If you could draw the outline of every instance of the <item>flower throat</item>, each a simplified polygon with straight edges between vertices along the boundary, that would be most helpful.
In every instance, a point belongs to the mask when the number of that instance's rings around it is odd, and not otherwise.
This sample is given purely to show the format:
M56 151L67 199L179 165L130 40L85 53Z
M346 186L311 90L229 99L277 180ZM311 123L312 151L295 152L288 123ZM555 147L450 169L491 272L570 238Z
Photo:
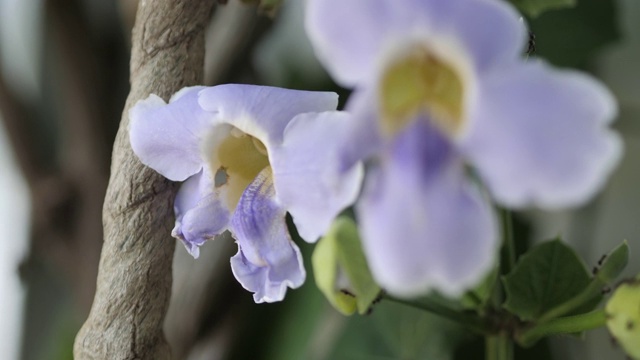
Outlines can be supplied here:
M453 67L433 55L424 48L420 48L412 51L409 55L399 59L388 67L382 78L379 92L382 115L381 124L383 133L392 136L404 129L420 112L427 111L437 127L449 134L455 134L461 127L463 120L463 103L464 91L463 84L458 74Z

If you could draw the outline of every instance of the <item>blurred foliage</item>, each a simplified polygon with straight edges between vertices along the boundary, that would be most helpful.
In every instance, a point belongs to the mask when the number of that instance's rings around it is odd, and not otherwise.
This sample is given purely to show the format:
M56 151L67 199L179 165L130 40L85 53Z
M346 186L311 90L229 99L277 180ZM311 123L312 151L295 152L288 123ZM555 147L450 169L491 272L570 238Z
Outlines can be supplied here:
M73 360L73 345L75 337L78 331L77 324L73 323L61 325L56 334L58 336L54 338L55 344L52 348L56 349L53 353L51 357L52 360Z
M239 0L244 3L249 4L254 4L258 6L259 11L263 12L271 16L275 16L275 15L282 5L283 0Z
M576 5L576 0L510 0L511 3L516 6L519 10L528 15L532 17L538 16L542 13L547 11L561 8L572 7Z
M507 299L504 305L505 308L523 320L535 320L548 311L577 295L590 284L590 275L581 260L573 250L558 239L537 246L523 256L511 273L503 278Z
M514 358L520 360L552 360L554 359L548 339L544 339L532 347L525 349L515 344ZM476 360L483 359L484 349L484 339L480 337L476 337L473 341L462 343L456 350L454 360Z
M535 35L535 55L542 57L559 66L586 69L596 52L604 47L618 40L620 36L617 24L617 7L615 1L589 0L580 0L576 7L554 11L549 11L530 21L530 29Z
M475 288L468 291L464 294L460 301L462 308L467 309L480 309L485 307L493 294L498 278L497 273L499 269L496 265L486 276Z
M369 316L351 318L341 334L337 343L328 359L342 360L361 359L429 359L438 360L453 359L454 350L462 341L470 339L470 335L458 326L437 316L416 309L393 303L382 301Z

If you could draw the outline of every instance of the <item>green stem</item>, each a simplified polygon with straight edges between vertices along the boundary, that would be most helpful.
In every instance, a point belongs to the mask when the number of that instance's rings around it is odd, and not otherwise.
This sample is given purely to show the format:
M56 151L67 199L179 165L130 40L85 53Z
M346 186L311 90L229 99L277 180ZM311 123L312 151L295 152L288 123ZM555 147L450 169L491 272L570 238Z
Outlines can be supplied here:
M502 230L503 245L504 257L506 261L502 264L502 274L505 275L511 272L511 270L515 267L516 261L515 241L514 240L513 228L511 212L509 210L502 208L500 211Z
M508 274L512 271L516 263L516 254L511 212L506 209L502 208L499 210L500 214L502 237L502 247L500 259L500 269L496 273L497 278L495 282L494 289L491 298L493 306L499 309L503 301L504 295L499 276ZM485 335L486 360L511 360L514 358L513 353L513 339L504 333L492 335Z
M490 333L491 331L489 324L475 314L467 313L457 310L451 308L438 302L428 299L422 299L418 302L393 297L385 293L384 299L432 313L457 323L478 334L483 335Z
M496 272L496 277L490 300L492 305L496 308L500 308L504 299L504 296L501 281L501 275L509 274L515 266L516 260L515 244L513 231L511 211L503 208L499 208L501 224L502 245L499 260L499 271Z
M602 293L602 289L605 285L603 282L596 278L582 291L582 292L565 302L551 309L542 315L537 321L539 323L543 323L567 314L585 304L592 301Z
M511 339L503 334L493 336L486 336L485 341L485 360L513 360L513 343Z
M597 328L605 325L606 321L606 315L604 309L599 309L589 313L555 319L545 323L535 325L517 336L518 343L525 347L531 346L540 339L551 335L572 333L576 333Z

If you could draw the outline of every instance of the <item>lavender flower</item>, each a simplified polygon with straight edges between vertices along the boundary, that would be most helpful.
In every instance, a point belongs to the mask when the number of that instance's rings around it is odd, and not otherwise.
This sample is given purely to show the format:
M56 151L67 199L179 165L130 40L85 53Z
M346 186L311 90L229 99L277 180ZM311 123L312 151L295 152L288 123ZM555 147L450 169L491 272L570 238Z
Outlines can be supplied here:
M526 32L516 11L504 1L491 0L309 0L306 21L307 31L319 57L336 81L355 90L346 107L356 118L349 130L352 140L343 148L339 166L345 172L363 158L372 163L366 177L364 191L356 206L365 252L376 280L389 291L398 295L411 296L433 289L455 296L477 282L494 264L498 237L495 215L490 201L480 187L469 175L470 166L497 204L516 209L531 206L555 208L582 204L599 190L621 156L621 140L608 127L618 111L613 97L601 84L581 72L556 70L538 59L523 60Z
M154 94L131 109L130 139L133 150L143 163L173 181L184 181L175 200L176 223L172 235L180 240L196 259L199 254L199 246L229 229L238 243L239 251L230 261L234 275L245 288L254 293L255 302L274 302L284 299L287 287L296 288L302 284L306 276L299 249L292 241L285 222L286 212L291 214L301 236L308 241L314 241L328 228L335 215L355 200L362 177L362 169L357 165L346 175L329 172L327 164L337 162L338 154L330 142L340 138L341 130L348 123L346 114L333 111L337 105L337 95L333 93L310 92L246 85L222 85L214 87L196 87L186 88L175 94L167 104Z

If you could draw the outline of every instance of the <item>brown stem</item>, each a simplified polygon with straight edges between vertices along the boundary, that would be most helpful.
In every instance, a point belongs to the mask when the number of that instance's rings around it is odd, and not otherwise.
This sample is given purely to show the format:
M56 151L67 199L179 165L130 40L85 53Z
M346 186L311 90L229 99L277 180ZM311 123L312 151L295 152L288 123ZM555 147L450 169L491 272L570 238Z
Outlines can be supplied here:
M170 359L170 350L163 336L162 327L168 304L171 286L171 267L175 241L169 236L173 215L172 207L177 186L141 164L131 150L128 133L128 110L133 104L153 93L167 99L181 87L203 83L204 29L209 20L214 2L206 0L177 1L173 0L140 1L132 37L131 88L113 150L110 180L103 209L104 241L100 262L96 293L89 317L76 337L74 351L75 359Z

